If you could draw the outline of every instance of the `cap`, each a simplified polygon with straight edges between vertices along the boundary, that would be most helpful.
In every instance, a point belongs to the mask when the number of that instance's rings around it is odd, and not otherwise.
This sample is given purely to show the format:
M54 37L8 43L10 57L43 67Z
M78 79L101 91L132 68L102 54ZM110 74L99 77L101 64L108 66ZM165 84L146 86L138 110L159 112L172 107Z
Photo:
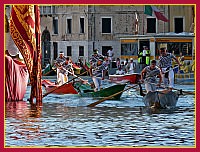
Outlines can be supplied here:
M130 58L130 60L133 60L133 58Z

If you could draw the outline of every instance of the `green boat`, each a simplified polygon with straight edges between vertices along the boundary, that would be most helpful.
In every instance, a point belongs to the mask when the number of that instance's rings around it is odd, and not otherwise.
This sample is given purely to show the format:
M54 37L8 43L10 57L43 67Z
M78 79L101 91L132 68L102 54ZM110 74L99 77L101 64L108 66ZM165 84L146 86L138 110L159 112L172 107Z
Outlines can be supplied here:
M124 89L126 85L127 84L116 84L112 86L105 88L104 88L99 91L94 92L94 91L91 87L90 85L86 84L82 84L79 82L75 83L74 82L74 87L78 90L80 95L83 97L95 97L99 98L103 97L107 97L124 90ZM119 100L122 94L123 93L121 93L117 95L110 99Z
M44 67L46 68L42 70L42 75L45 76L51 76L56 75L56 71L55 73L56 68L54 71L51 65L49 64L46 65L48 66Z

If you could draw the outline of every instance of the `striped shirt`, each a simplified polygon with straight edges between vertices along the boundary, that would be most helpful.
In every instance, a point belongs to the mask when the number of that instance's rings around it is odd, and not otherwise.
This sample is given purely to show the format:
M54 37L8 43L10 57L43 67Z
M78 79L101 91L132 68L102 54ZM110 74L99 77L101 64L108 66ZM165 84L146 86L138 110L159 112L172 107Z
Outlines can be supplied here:
M96 64L95 67L93 63L93 68L95 69L92 69L92 74L97 77L102 77L102 75L103 71L108 69L108 68L107 64L104 60L102 64L98 66Z
M145 67L146 72L145 81L145 82L150 83L155 83L156 81L156 76L160 73L160 69L156 66L154 69L150 69L150 66L149 66Z
M57 57L55 63L59 65L59 66L65 63L66 59L66 57L60 58L61 57Z
M103 55L99 54L95 55L92 55L92 56L89 61L90 62L92 62L93 63L98 61L100 57L103 57Z
M172 66L172 61L173 57L175 60L176 58L173 54L169 53L167 53L166 56L161 56L159 57L159 61L158 66L161 68L167 68Z

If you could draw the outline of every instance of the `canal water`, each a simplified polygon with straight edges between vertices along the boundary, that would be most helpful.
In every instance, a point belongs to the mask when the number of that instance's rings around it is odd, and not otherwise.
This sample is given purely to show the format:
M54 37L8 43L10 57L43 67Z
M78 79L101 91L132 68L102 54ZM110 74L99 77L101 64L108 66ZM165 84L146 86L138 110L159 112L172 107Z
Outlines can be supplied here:
M131 89L123 93L120 100L111 100L105 101L95 107L85 107L89 104L99 100L87 97L81 97L78 95L56 95L50 94L43 98L43 106L37 109L33 107L32 108L27 100L30 95L30 87L28 87L24 100L19 102L6 102L5 111L5 147L12 147L27 146L58 147L105 147L109 146L114 147L164 147L195 147L195 96L186 94L180 96L176 107L159 110L153 110L145 107L142 101L142 97L138 93L137 89ZM176 85L177 89L182 88L186 91L195 91L194 85Z

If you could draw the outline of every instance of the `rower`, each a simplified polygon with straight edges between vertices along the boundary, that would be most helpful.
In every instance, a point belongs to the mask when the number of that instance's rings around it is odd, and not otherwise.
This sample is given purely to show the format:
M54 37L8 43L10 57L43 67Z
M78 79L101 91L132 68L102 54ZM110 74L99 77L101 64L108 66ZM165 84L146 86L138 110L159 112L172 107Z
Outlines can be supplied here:
M159 68L156 65L156 60L152 60L151 63L151 65L149 66L147 66L142 70L141 75L141 80L142 84L144 81L145 85L145 88L147 92L147 93L151 91L151 92L155 92L156 91L156 78L158 75L159 79L159 83L157 85L160 86L162 81L162 79Z
M60 68L60 73L63 75L61 77L65 76L64 77L63 79L65 80L62 82L62 84L68 82L68 76L69 74L74 75L73 65L71 59L68 57L67 56L65 61Z
M166 89L168 86L168 90L171 91L174 86L174 72L172 68L172 59L173 59L177 62L179 66L181 66L180 62L178 60L172 53L168 53L166 52L166 48L162 48L160 49L160 53L161 55L159 57L159 67L161 71L162 75L162 79L164 83Z
M62 70L62 64L64 64L66 60L66 57L64 56L64 52L60 51L59 56L56 58L55 65L57 68L57 82L55 82L59 85L61 85L65 83L67 78L66 78L65 74L64 76L61 70Z
M96 62L98 63L93 63L91 66L90 71L89 69L90 75L91 76L94 83L95 87L94 91L97 92L95 91L100 91L101 83L102 80L104 80L105 74L108 67L107 66L106 62L104 62L104 58L102 57L100 57L98 61Z

